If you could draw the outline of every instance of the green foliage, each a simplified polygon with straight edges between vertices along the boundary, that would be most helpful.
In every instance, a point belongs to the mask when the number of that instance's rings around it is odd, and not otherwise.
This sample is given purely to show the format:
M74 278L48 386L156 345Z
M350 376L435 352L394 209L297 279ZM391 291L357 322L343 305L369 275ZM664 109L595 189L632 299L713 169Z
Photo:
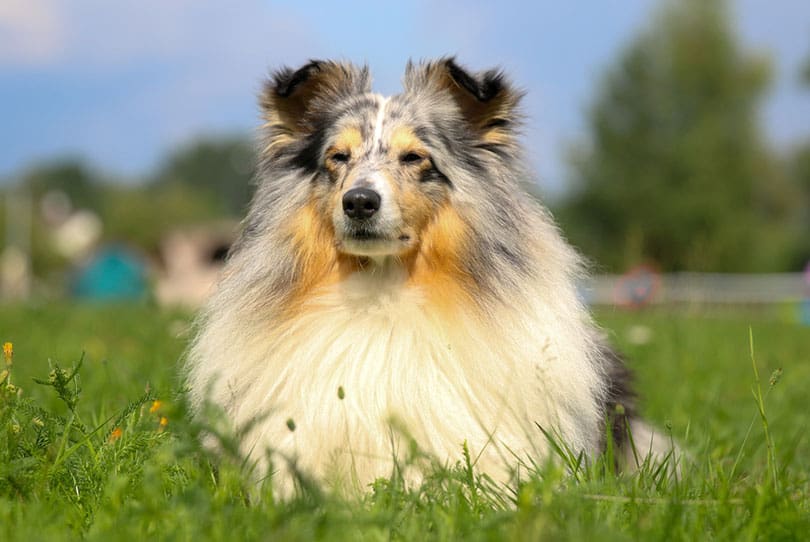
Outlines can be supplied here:
M651 27L630 44L605 79L590 113L590 143L574 156L575 190L559 216L572 241L606 268L619 271L644 260L652 260L665 270L732 271L780 270L787 267L791 243L786 224L794 204L794 192L765 147L756 112L766 90L770 72L766 60L742 52L730 24L724 1L687 0L669 2Z
M101 218L103 225L102 242L123 242L150 254L156 253L165 234L173 229L203 224L219 219L234 219L243 216L251 194L251 181L254 169L253 149L248 138L234 137L204 139L170 154L158 172L139 183L124 183L99 174L75 158L40 164L24 173L14 190L29 197L32 202L31 262L34 274L40 278L57 277L68 263L54 248L53 225L46 224L40 213L40 204L44 195L52 191L63 192L68 196L74 210L83 209L93 211ZM5 235L5 205L0 207L0 237Z
M78 159L62 159L54 162L46 162L36 166L23 175L22 186L30 196L37 200L50 191L55 190L63 192L68 195L75 208L97 209L100 204L98 185L98 175Z
M250 142L244 138L232 137L220 139L204 139L172 153L160 170L145 186L109 186L105 188L103 205L100 210L105 227L105 238L109 240L125 240L149 252L156 252L165 233L175 228L200 224L216 219L242 217L251 194L250 184L253 174L253 154Z
M201 224L226 216L212 194L205 191L197 190L191 185L177 184L159 185L145 187L107 186L104 191L104 204L98 211L105 226L104 241L127 242L149 253L156 253L165 235L173 229Z
M231 137L216 139L202 139L171 154L152 182L156 186L180 186L203 192L215 202L219 214L229 216L243 216L251 194L250 184L255 169L253 148L250 141L242 137Z
M797 243L798 247L794 268L801 269L806 262L810 262L810 235L806 232L810 232L810 139L798 147L789 158L791 175L796 182L799 193L796 200L800 202L800 212L796 217L798 236Z
M806 262L810 262L810 235L806 235L810 230L810 133L808 139L796 148L789 159L791 175L798 185L801 201L801 212L797 218L798 229L801 233L799 237L799 251L797 255L796 267L800 268ZM810 91L810 57L808 55L802 75L804 84L807 90Z
M50 162L44 162L30 169L23 175L15 189L28 197L33 204L31 230L31 264L34 272L40 276L45 275L56 269L62 268L66 263L65 259L54 251L49 229L39 218L38 205L44 195L52 191L59 191L67 194L75 208L98 209L102 203L102 199L98 175L79 160L70 158L66 158ZM5 215L0 223L0 235L5 235Z
M305 484L298 496L285 502L275 498L271 481L256 480L239 459L232 434L189 421L174 363L184 344L174 336L188 325L188 316L144 307L6 307L0 314L0 331L15 343L12 377L23 393L0 394L0 540L141 540L145 539L278 540L676 540L801 539L808 531L810 443L802 436L810 419L806 405L806 383L810 378L805 328L779 320L778 315L759 312L742 314L610 313L601 318L636 369L646 415L671 431L692 457L675 479L644 465L638 474L615 474L610 460L584 461L561 444L556 445L563 460L535 466L514 493L496 493L487 479L476 474L469 451L459 442L459 463L447 467L432 465L422 486L407 488L399 476L378 480L361 499L346 500ZM199 445L201 432L218 433L223 454L215 454ZM632 342L632 328L642 324L651 327L651 340L642 344ZM84 363L46 363L47 358L78 359L85 349Z

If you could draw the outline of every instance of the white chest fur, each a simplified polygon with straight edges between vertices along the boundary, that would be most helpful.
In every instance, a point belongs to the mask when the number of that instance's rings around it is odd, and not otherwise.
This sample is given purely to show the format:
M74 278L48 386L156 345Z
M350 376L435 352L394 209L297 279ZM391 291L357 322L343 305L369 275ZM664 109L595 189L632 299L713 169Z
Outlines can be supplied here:
M361 486L391 473L392 459L404 460L408 450L404 439L411 436L421 449L441 462L460 460L463 442L467 443L479 468L502 482L519 462L542 459L548 446L537 424L557 432L574 448L592 452L598 443L599 417L597 402L600 381L588 358L582 325L574 315L570 321L560 319L558 310L531 303L483 319L476 311L459 309L451 315L433 309L420 290L406 285L404 274L389 270L385 273L362 272L310 299L293 318L240 332L245 339L205 370L215 380L213 400L223 405L238 426L258 417L244 448L259 459L267 448L294 459L299 467L317 477L353 482Z

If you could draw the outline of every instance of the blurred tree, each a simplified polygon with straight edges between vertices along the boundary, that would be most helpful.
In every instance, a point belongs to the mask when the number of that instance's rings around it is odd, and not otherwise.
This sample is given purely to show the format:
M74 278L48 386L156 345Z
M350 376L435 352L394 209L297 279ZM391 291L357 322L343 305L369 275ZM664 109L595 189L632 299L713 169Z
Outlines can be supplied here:
M17 184L12 187L10 182L0 194L13 189L31 197L32 211L30 250L32 269L41 284L57 285L63 277L63 271L72 263L57 247L58 231L76 210L88 210L98 214L102 224L101 242L120 242L152 255L156 254L166 233L176 228L199 225L226 217L241 216L249 199L254 160L252 146L246 138L233 137L222 139L205 139L171 154L157 173L145 182L131 184L113 182L108 178L103 178L78 160L66 159L41 163L21 175ZM0 250L6 235L5 199L0 197ZM43 198L47 193L61 192L68 196L70 204L62 197ZM60 212L45 212L50 207Z
M590 143L573 154L574 190L559 212L560 219L572 242L603 267L617 272L643 260L654 260L663 270L748 271L785 267L790 240L783 226L793 199L783 173L766 148L757 120L757 109L769 81L769 64L763 59L744 54L729 23L725 2L714 0L683 0L667 3L650 28L627 47L616 66L609 71L589 115Z
M802 73L802 77L804 82L806 86L810 87L810 56L808 56L804 65L804 67Z
M810 141L807 141L796 149L791 158L791 172L801 189L801 207L798 219L798 248L793 267L800 268L810 261Z
M42 220L41 205L44 196L49 193L58 192L68 195L69 201L65 210L66 214L76 209L86 209L97 210L101 204L101 193L102 182L98 175L79 159L65 158L37 164L22 174L17 185L6 190L18 191L29 197L32 204L31 234L29 247L32 270L39 277L47 276L63 268L67 260L53 248L52 228Z
M810 132L807 139L794 151L790 161L791 171L793 177L799 186L802 194L801 207L801 213L798 220L799 226L799 250L796 256L796 267L800 267L810 261ZM807 90L810 91L810 54L805 63L802 73L802 81Z
M173 153L167 160L154 179L153 186L182 186L209 194L216 203L218 211L222 214L234 216L242 216L251 195L251 182L255 166L253 147L251 141L243 137L235 136L221 139L202 139Z
M101 181L97 175L78 159L63 159L56 161L43 163L34 167L24 174L21 180L23 189L29 193L35 200L39 200L42 196L51 191L61 191L69 197L73 208L79 208L96 209L100 203L99 190Z
M105 226L104 240L131 244L150 254L156 254L165 234L175 228L204 223L223 216L219 204L213 195L181 183L171 183L164 186L160 185L147 188L109 185L104 194L104 203L101 209L101 218Z

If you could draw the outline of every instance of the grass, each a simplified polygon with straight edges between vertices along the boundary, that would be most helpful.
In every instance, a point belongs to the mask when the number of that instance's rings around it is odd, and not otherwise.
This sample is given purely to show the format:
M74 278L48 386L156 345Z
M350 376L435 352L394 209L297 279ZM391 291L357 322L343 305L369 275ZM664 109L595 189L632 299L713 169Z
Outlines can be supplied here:
M0 540L128 539L424 540L538 540L797 540L810 538L810 457L808 391L810 380L810 330L766 312L745 311L705 314L686 311L602 312L598 317L635 370L644 415L670 431L689 451L693 460L678 479L665 478L648 469L633 475L617 475L602 462L583 465L574 477L558 464L543 465L518 489L513 501L504 504L470 468L460 443L458 465L453 469L435 469L420 488L404 489L398 479L379 480L360 502L342 500L311 487L292 502L274 500L271 483L253 483L236 454L213 457L197 444L201 427L188 420L178 385L176 362L185 345L189 316L142 306L32 306L0 308L0 341L14 342L11 383L23 389L21 395L4 387L0 393Z

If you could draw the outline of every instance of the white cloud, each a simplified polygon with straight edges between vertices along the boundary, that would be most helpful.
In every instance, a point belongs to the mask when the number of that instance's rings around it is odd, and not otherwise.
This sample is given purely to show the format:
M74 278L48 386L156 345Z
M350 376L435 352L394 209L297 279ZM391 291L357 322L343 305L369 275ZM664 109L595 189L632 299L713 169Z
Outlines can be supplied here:
M0 66L38 65L51 63L58 58L65 44L65 35L64 20L55 2L51 0L3 0L0 4Z
M49 69L59 74L67 74L84 95L97 96L90 108L83 99L67 97L65 111L73 101L82 105L52 123L45 138L58 138L58 134L69 133L70 149L113 171L136 174L148 169L165 150L193 139L203 133L248 131L260 123L256 94L269 70L285 63L293 65L315 55L318 40L303 17L278 8L267 8L249 3L214 9L211 3L161 2L146 0L142 6L128 0L112 3L95 0L75 0L75 8L67 16L68 37L64 52ZM61 138L59 145L65 146L65 138Z
M144 64L204 61L208 59L217 62L228 57L226 63L240 62L245 57L252 58L272 52L271 45L285 58L300 48L306 48L307 34L301 31L301 23L288 9L270 6L259 0L231 4L194 0L0 0L0 66L68 68L75 73L97 73L123 69L134 64ZM290 50L278 51L281 40L292 36L299 41L289 43Z

